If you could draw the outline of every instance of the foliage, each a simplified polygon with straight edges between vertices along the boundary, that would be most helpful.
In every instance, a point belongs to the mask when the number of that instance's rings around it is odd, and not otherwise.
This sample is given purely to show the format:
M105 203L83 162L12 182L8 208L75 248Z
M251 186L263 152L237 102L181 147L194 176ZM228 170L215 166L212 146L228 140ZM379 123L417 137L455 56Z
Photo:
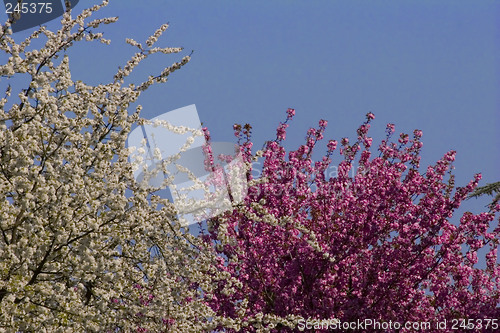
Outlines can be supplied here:
M493 195L493 193L497 193L496 194L493 200L489 205L491 208L495 206L500 200L500 182L496 182L494 183L486 184L485 186L479 187L474 190L470 195L469 197L472 198L476 198L483 195Z
M262 175L257 179L253 179L245 202L232 212L210 220L208 229L202 237L226 260L218 266L238 280L239 285L229 282L220 284L211 306L219 315L235 317L243 304L247 307L245 316L294 315L304 318L327 319L338 318L341 322L368 319L390 322L436 322L443 319L464 318L500 318L500 269L497 257L500 229L494 215L500 209L498 205L489 213L473 214L465 211L458 226L450 222L454 212L474 189L481 178L479 174L464 187L454 187L454 178L451 171L456 152L451 151L423 173L420 169L421 131L415 130L412 138L402 132L397 143L391 142L394 126L388 123L386 139L378 146L379 157L371 157L372 138L366 136L374 115L369 113L366 120L357 130L357 141L351 145L346 137L341 140L340 153L343 159L338 166L336 175L330 178L326 175L338 142L329 140L327 155L315 162L312 155L318 141L322 139L327 122L321 119L318 129L310 128L305 144L287 153L282 145L288 124L296 112L289 108L287 120L278 127L276 140L268 142L263 149L252 155L251 126L235 125L235 135L240 138L241 149L249 162L264 157ZM478 252L483 248L487 250L485 268L478 268ZM268 320L267 328L290 330Z

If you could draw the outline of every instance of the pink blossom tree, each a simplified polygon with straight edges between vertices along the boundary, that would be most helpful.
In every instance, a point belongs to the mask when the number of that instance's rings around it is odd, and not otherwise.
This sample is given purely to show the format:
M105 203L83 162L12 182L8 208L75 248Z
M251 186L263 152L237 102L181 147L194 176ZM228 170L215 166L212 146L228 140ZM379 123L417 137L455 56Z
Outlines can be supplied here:
M250 185L248 197L232 211L208 221L208 230L201 235L221 256L219 269L228 273L240 282L220 282L209 304L219 315L233 317L271 318L245 328L248 332L271 328L277 331L294 331L299 317L322 319L336 318L344 322L368 319L389 322L431 322L433 331L438 320L471 319L475 329L489 331L495 327L484 319L500 317L500 269L497 258L500 228L495 214L500 210L498 203L491 211L475 215L470 212L463 213L458 224L450 220L461 203L476 187L482 176L478 174L465 187L455 187L452 173L455 151L449 151L437 163L422 170L420 166L421 131L415 130L412 137L402 132L396 143L391 141L395 125L387 124L387 136L378 147L378 156L371 154L372 138L367 136L373 114L368 112L365 122L357 129L357 141L352 144L344 137L339 144L342 158L335 178L326 175L338 141L329 140L326 156L314 162L312 154L328 123L321 119L318 129L310 128L305 144L287 153L282 145L288 124L296 112L289 108L287 120L278 127L276 140L268 142L262 150L252 153L251 126L234 125L235 132L248 165L259 157L264 159L262 175L254 180L250 170L247 176ZM272 321L273 317L297 316L289 326ZM478 267L478 252L482 249L487 253L484 267Z

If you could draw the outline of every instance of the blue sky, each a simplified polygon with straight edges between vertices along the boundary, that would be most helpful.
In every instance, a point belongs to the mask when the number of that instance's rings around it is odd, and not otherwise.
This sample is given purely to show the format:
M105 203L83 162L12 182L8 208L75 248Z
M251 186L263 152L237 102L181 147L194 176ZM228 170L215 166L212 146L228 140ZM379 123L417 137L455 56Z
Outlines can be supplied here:
M136 82L194 51L191 62L181 70L174 73L166 84L154 87L140 97L144 117L151 118L167 111L195 103L201 119L210 130L216 141L234 141L232 126L235 122L253 124L255 142L259 148L264 141L274 138L276 126L285 118L285 109L295 107L297 114L289 129L286 148L295 148L304 141L305 132L322 118L329 121L325 139L355 138L355 130L369 110L377 115L370 132L377 143L383 137L386 123L396 123L396 132L412 132L415 127L424 131L422 167L433 163L451 149L459 151L455 164L456 184L463 187L478 171L483 173L483 184L499 180L500 76L500 1L387 1L267 0L238 1L111 0L110 5L97 16L119 16L119 22L100 28L112 42L110 46L81 42L70 51L73 79L95 84L109 82L118 66L123 65L136 50L123 42L127 36L142 42L163 23L169 22L170 26L156 46L181 46L186 49L179 55L153 57L140 66L132 78ZM477 212L483 209L489 198L467 202L467 209ZM80 10L96 1L79 2L75 10ZM48 23L48 28L57 29L59 22L55 20ZM26 33L20 32L15 35L24 39Z

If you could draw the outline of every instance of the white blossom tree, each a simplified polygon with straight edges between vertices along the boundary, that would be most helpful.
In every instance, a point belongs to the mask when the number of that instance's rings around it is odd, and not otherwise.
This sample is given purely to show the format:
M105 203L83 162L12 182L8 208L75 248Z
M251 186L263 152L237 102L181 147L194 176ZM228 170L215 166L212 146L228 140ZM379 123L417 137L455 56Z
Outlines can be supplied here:
M182 52L181 48L152 47L168 26L163 24L143 45L129 38L127 43L139 49L108 84L92 86L71 77L69 57L63 52L79 41L98 41L109 44L102 34L93 30L101 25L115 22L118 18L87 20L109 1L104 1L73 18L69 7L62 18L60 31L52 32L42 26L21 43L14 41L10 28L12 20L0 27L0 48L8 57L7 63L0 66L0 88L5 89L5 97L0 100L0 331L45 332L70 331L128 331L132 329L148 329L152 331L198 332L211 330L216 327L238 328L242 321L219 317L207 306L205 299L219 280L229 278L217 269L216 256L198 239L186 233L176 221L176 213L172 204L134 181L126 140L132 125L144 121L139 117L140 106L133 112L128 111L130 105L136 102L141 93L154 84L166 82L169 75L191 59L187 56L143 82L125 85L124 81L139 63L155 52L167 54ZM29 86L14 95L10 81L18 77L28 78ZM45 45L39 49L30 47L32 40L45 36Z

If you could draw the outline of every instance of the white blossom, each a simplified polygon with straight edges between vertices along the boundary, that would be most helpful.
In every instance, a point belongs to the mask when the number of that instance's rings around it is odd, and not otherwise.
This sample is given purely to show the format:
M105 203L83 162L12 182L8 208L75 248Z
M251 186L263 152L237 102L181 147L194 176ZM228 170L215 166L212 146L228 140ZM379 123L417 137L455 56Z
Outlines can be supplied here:
M109 1L105 1L100 5L85 10L73 19L70 10L63 15L61 29L53 33L42 26L21 43L16 43L7 24L0 27L0 50L6 54L6 63L0 66L1 88L5 90L5 97L0 100L0 331L90 331L132 331L140 326L156 332L165 327L161 318L175 319L174 332L201 332L219 327L232 327L239 325L232 319L217 316L206 304L204 299L226 275L218 271L215 265L215 255L197 238L182 231L173 204L155 196L151 189L141 187L134 181L133 170L145 165L145 147L127 148L125 142L133 124L146 123L138 117L142 107L138 106L131 116L126 109L152 84L164 82L171 73L185 65L190 60L189 55L141 83L124 85L123 81L148 55L159 52L167 54L181 52L182 48L164 48L144 49L141 44L130 40L129 44L141 49L118 71L109 84L91 86L70 76L71 58L63 52L76 42L97 40L108 44L101 32L94 32L100 25L115 22L117 18L106 18L85 22ZM13 93L8 81L20 75L32 76L25 90ZM180 134L203 135L198 129L172 126L164 122L163 127ZM150 48L169 26L163 24L145 43ZM44 36L46 41L42 48L30 48L31 40ZM141 304L141 297L155 296L147 307ZM155 159L162 159L161 152L155 149L153 153ZM193 138L187 138L186 147L193 143ZM153 257L151 253L153 247L159 249ZM192 283L203 287L193 290Z
M230 281L225 293L231 293L241 284L217 269L216 253L201 240L183 230L174 205L155 195L154 189L135 182L133 171L143 169L146 177L153 177L166 171L165 163L175 163L181 153L163 159L160 149L154 149L149 157L145 140L139 147L126 147L127 136L133 126L152 123L140 117L141 105L130 115L127 107L134 102L153 84L165 82L170 74L187 64L191 56L184 56L181 60L138 83L124 84L124 79L152 53L181 53L182 48L152 48L169 26L164 23L143 45L130 39L128 43L140 49L114 76L110 83L96 86L88 85L70 76L71 58L65 51L79 41L98 41L108 44L102 33L93 31L102 25L116 22L116 17L87 21L97 11L109 3L104 1L74 17L69 9L62 17L60 30L53 32L41 27L19 44L11 36L10 21L0 27L0 51L6 54L6 63L0 66L0 88L6 92L0 102L0 331L69 332L135 331L139 326L153 332L165 330L164 318L173 320L171 332L202 332L214 330L218 327L238 329L251 325L265 327L264 323L290 323L297 319L266 316L244 318L249 301L243 300L239 307L239 320L217 315L205 302L221 281ZM160 120L156 125L177 134L187 136L181 151L187 150L202 133L199 129L173 125ZM217 192L202 201L186 204L186 209L200 209L208 202L216 208L230 206L231 202ZM9 81L16 82L18 76L30 76L28 86L13 93ZM206 189L208 185L187 172L195 187ZM255 210L263 213L265 222L276 224L282 222L269 217L260 205ZM177 188L167 173L162 183L174 192ZM45 44L40 48L31 48L31 40L45 37ZM243 192L245 184L234 184L233 191ZM221 226L221 242L230 242ZM140 300L155 295L147 307ZM236 175L246 168L240 166L229 172ZM250 219L260 220L254 212L247 212ZM211 198L224 198L218 203L210 202Z

